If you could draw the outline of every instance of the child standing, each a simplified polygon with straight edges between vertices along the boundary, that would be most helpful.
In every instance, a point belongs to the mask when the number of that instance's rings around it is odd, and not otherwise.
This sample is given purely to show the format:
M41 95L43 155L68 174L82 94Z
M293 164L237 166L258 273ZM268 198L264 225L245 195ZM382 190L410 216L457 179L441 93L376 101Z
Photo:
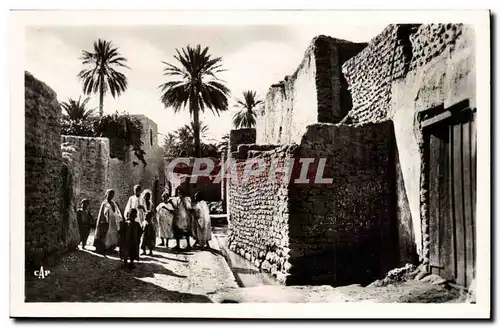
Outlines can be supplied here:
M141 247L143 251L140 255L145 255L146 253L146 248L150 249L149 250L149 255L153 255L152 251L154 248L156 241L156 237L155 228L153 222L152 223L153 217L153 212L149 211L151 212L147 212L145 221L142 224L143 235L142 239L142 243Z
M136 220L138 214L137 209L133 208L127 213L127 217L125 221L120 221L120 258L124 260L124 264L126 267L130 259L129 269L134 268L134 260L138 260L139 256L139 247L140 237L142 232L140 224Z
M82 244L82 249L85 249L92 225L94 224L92 216L89 209L89 200L84 198L81 202L81 207L77 210L76 215L77 213L77 218L78 228L80 236L80 241Z

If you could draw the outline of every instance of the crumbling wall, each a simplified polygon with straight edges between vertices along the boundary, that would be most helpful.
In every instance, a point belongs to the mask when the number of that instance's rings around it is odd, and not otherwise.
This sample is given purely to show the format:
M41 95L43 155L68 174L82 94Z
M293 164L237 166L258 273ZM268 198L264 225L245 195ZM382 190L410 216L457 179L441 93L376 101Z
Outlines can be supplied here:
M411 33L417 25L403 24L391 24L369 42L366 48L357 55L346 62L342 67L342 71L349 85L349 89L352 97L352 109L348 114L347 121L357 123L381 121L389 118L391 95L391 85L392 81L405 75L409 68L412 57L410 38Z
M413 222L418 251L424 261L428 260L428 229L425 212L421 209L427 202L426 197L427 191L422 184L423 164L423 139L421 130L416 116L418 112L441 105L446 108L463 100L469 100L470 106L475 107L475 97L476 89L474 32L472 28L462 25L425 25L421 26L412 39L414 46L419 55L412 64L413 69L403 78L392 83L391 105L403 180ZM426 44L435 51L424 50L421 44ZM457 38L450 39L452 35Z
M475 75L474 32L471 26L460 24L434 24L414 25L402 24L388 26L382 33L370 41L366 49L345 63L342 68L352 94L353 108L344 121L348 123L363 123L393 120L401 179L398 185L398 198L401 205L398 209L398 220L400 227L407 226L410 221L414 231L406 233L414 237L418 254L426 258L424 243L428 243L428 237L421 231L426 229L420 209L424 206L426 190L421 186L422 164L422 138L416 115L420 111L440 105L447 107L465 99L469 99L471 106L475 106Z
M282 175L276 174L276 179L269 179L271 162L282 162L288 159L293 159L295 146L284 146L270 150L252 153L252 159L265 161L265 170L261 174L248 177L248 181L244 181L244 172L247 159L239 160L235 167L236 174L229 179L229 211L230 219L229 248L247 259L263 270L272 274L281 282L285 282L288 270L290 266L288 262L289 240L288 226L289 216L288 185ZM241 157L246 157L247 153Z
M282 146L266 151L258 150L259 146L240 145L232 157L240 159L236 167L239 177L232 176L229 188L230 200L230 249L252 261L263 270L272 273L282 282L288 284L332 284L367 283L382 276L398 262L400 255L398 250L397 227L395 220L395 178L393 126L391 122L358 126L351 126L327 124L313 124L308 127L300 145ZM290 160L294 167L290 174L290 183L277 183L270 173L270 159ZM246 184L241 182L241 175L250 160L265 159L267 170L255 177L251 176ZM311 157L314 161L307 170L308 182L300 182L302 168L300 160ZM332 179L332 181L320 181L315 178Z
M67 143L74 147L75 151L71 156L71 161L70 165L73 173L73 181L76 204L78 207L81 200L85 198L89 200L91 210L95 216L97 215L101 204L104 198L105 192L109 185L109 163L110 159L109 152L109 140L106 138L95 138L71 136L62 136L62 142Z
M304 133L307 125L319 122L327 122L334 123L340 121L347 113L352 105L341 70L341 66L345 61L359 52L365 47L366 43L356 43L324 36L314 38L307 50L301 63L293 74L285 77L284 81L271 86L266 96L265 109L258 112L257 125L257 144L282 144L299 143L301 137Z
M59 254L74 246L74 238L69 238L75 233L71 229L75 227L72 220L76 220L70 211L71 199L65 201L63 197L68 172L63 171L63 165L61 148L60 123L61 109L54 91L29 73L25 71L25 259L27 268L39 267L51 259L57 258Z
M393 148L393 131L391 122L353 126L326 124L316 124L309 126L295 155L300 158L313 158L317 163L321 159L325 159L323 177L332 181L314 181L319 165L315 164L310 172L309 183L295 183L290 185L289 195L290 209L290 260L291 266L289 284L331 284L338 285L354 283L367 283L376 278L384 275L397 261L397 255L394 210L395 206Z

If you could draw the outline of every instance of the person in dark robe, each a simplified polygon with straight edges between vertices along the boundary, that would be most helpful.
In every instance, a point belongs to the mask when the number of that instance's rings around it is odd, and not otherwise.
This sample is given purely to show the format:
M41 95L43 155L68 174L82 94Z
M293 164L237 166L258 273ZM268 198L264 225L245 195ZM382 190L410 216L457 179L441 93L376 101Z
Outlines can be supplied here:
M149 249L149 255L153 255L152 250L154 249L156 241L156 234L155 227L153 223L153 212L147 212L146 214L146 218L142 225L142 230L143 232L141 248L142 250L142 254L140 255L145 255L146 253L146 249Z
M83 199L80 203L81 207L77 209L77 220L80 238L80 242L82 243L82 249L85 249L88 239L93 222L93 218L90 211L89 206L89 199Z
M120 257L124 262L125 268L128 265L129 270L135 267L134 261L139 259L139 246L140 238L142 231L140 224L136 220L137 214L137 209L133 208L128 212L126 220L120 223L120 247L119 245L120 253Z

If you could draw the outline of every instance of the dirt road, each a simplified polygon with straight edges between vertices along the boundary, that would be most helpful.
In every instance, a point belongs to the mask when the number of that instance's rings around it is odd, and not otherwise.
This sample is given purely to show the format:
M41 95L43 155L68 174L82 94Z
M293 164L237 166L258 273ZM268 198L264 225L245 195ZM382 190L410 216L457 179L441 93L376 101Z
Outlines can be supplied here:
M118 253L105 257L97 254L90 250L77 250L64 256L58 265L50 269L50 274L44 279L39 279L33 276L26 276L26 302L195 302L199 303L212 302L208 295L238 287L225 260L217 249L206 251L197 250L176 252L164 247L158 247L152 256L143 256L135 268L130 271L124 268Z

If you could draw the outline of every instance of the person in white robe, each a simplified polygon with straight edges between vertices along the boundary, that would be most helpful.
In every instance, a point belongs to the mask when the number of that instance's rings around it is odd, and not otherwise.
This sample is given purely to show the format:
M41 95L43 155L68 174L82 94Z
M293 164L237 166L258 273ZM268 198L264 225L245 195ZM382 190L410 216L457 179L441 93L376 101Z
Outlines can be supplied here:
M130 196L129 198L126 206L124 212L125 217L128 215L129 211L133 208L137 209L137 214L136 221L141 224L144 221L145 213L143 206L141 204L141 195L142 187L139 185L135 185L134 188L134 195Z
M193 220L195 235L194 237L201 248L210 248L209 242L212 238L211 225L210 213L208 205L203 199L201 191L195 194L195 201L193 205Z
M119 226L123 218L120 210L113 198L115 194L114 190L110 189L106 191L106 200L102 202L97 221L94 245L96 247L96 251L103 254L110 251L113 251L119 243Z
M174 212L174 208L173 203L169 202L170 196L169 192L165 191L162 195L162 201L156 208L156 216L158 224L158 235L161 240L160 246L166 246L168 249L168 243L169 239L174 239L173 226Z
M172 204L174 210L173 229L174 237L176 240L176 247L173 249L180 250L180 239L185 236L187 243L187 249L191 248L189 237L191 236L191 225L192 221L191 216L191 201L189 197L185 197L180 187L179 186L176 191L176 196L171 198L168 202Z

